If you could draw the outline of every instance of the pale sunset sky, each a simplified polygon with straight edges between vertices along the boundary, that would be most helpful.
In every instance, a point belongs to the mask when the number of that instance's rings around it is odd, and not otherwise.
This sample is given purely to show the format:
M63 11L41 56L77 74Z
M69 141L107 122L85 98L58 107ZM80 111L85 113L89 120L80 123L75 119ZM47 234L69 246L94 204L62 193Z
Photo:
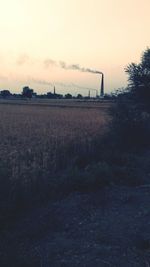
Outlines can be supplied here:
M99 90L100 86L100 75L83 72L76 70L62 68L65 61L67 67L77 63L81 67L102 71L105 75L105 93L127 85L127 77L124 71L124 67L129 63L134 62L139 62L142 53L150 44L150 0L55 0L0 0L0 31L1 35L0 42L0 90L4 89L8 89L12 92L21 92L23 86L27 85L34 89L37 93L43 93L53 90L54 84L58 93L65 93L69 91L73 94L80 93L86 94L88 90L79 87L91 88Z

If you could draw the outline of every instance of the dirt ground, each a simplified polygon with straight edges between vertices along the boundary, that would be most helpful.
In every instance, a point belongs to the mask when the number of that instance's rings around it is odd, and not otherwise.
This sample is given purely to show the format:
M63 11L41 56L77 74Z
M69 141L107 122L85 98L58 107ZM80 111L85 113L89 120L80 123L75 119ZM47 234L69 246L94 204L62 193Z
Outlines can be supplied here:
M96 192L85 194L76 192L69 195L65 198L52 203L48 203L42 207L30 212L3 230L0 235L0 267L19 267L77 267L75 266L89 267L150 267L150 261L150 185L135 187L123 187L115 186L104 188Z

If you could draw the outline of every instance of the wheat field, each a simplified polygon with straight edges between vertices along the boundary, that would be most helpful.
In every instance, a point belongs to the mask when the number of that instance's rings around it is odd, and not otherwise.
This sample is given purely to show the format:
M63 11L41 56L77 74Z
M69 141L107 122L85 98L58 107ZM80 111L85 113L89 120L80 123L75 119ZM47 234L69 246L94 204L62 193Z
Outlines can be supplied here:
M95 107L91 108L74 107L64 107L44 105L21 105L5 103L0 105L0 131L1 135L0 142L0 170L1 184L3 184L2 191L6 193L6 188L10 187L12 191L7 193L12 195L20 183L28 190L34 184L42 183L54 173L72 165L80 154L86 154L92 147L92 140L98 136L101 136L106 128L108 120L107 108L99 108Z

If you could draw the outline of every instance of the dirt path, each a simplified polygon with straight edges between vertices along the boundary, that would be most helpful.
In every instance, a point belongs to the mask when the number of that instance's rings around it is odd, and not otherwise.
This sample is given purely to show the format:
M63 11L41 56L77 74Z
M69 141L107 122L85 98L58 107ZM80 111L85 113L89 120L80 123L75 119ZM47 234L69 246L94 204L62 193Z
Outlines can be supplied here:
M2 233L0 237L1 241L0 246L0 266L17 267L24 267L28 266L37 267L74 267L78 266L87 267L106 267L110 266L117 267L150 267L150 261L150 187L142 187L136 188L120 187L116 187L106 188L94 193L85 194L77 193L73 193L64 199L53 203L48 203L46 207L38 209L16 223Z

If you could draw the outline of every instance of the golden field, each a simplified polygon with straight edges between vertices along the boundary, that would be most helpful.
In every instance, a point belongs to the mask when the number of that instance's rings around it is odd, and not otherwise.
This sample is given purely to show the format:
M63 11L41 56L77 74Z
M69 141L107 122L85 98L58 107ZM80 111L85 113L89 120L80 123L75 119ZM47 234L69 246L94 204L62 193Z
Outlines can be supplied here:
M109 120L108 111L109 103L96 103L65 101L61 100L58 105L55 101L49 102L37 103L30 101L22 103L21 101L17 102L10 101L10 102L3 101L0 105L0 131L1 135L0 142L0 175L2 179L11 181L11 192L15 191L20 179L27 188L38 179L43 181L53 174L54 172L59 171L68 166L72 165L80 154L85 154L92 149L92 140L97 137L102 135ZM6 187L8 186L6 182Z

